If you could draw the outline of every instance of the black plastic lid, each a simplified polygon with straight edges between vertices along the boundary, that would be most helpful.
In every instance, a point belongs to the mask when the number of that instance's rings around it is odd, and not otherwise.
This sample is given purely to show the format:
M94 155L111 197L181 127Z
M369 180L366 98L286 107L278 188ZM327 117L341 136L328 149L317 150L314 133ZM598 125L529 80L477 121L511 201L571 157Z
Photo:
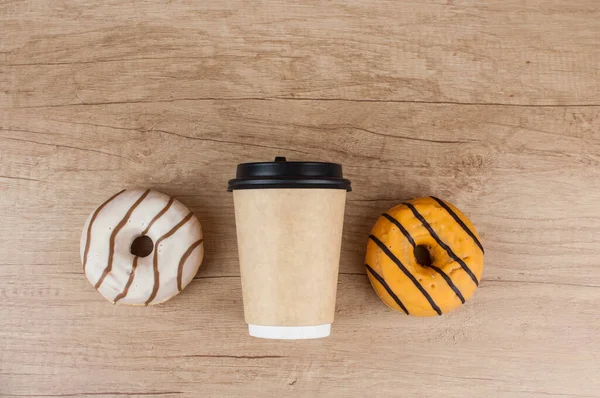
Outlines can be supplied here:
M245 163L237 165L236 178L229 181L228 191L247 189L290 188L342 189L351 192L351 181L343 178L342 166L340 164L323 162L288 162L285 157L276 157L274 162Z

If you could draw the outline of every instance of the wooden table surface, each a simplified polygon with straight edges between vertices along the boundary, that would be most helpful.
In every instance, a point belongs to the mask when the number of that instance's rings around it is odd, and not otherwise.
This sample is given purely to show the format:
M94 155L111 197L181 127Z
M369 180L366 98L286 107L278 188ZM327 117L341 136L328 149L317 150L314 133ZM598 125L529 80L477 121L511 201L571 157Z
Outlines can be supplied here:
M94 1L0 1L0 395L11 397L137 396L184 397L401 397L600 397L600 5L594 0L552 1L493 0L363 1ZM225 188L238 162L269 160L278 154L296 160L340 161L355 190L348 196L335 325L329 339L280 343L249 338L243 316L232 198ZM184 292L166 304L147 308L116 307L103 299L81 273L79 238L86 216L102 201L120 189L149 186L175 196L195 212L204 226L206 254L202 269ZM374 294L362 264L369 230L381 212L408 198L433 194L452 201L475 222L487 250L483 281L473 298L455 312L436 318L407 317L387 309Z

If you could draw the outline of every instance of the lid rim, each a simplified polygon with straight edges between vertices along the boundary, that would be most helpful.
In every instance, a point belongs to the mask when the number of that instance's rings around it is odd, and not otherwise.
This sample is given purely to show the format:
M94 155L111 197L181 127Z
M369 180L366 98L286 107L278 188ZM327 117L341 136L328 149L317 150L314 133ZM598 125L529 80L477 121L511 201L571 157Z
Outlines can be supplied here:
M329 179L325 178L321 179L292 179L270 178L264 178L262 179L233 179L228 182L228 191L251 189L272 189L276 188L297 189L332 189L345 190L348 192L352 192L351 181L347 179Z
M287 161L285 157L278 157L274 161L241 163L237 165L236 178L228 180L228 191L241 189L276 188L323 188L351 190L351 182L343 177L342 164L327 162L301 161Z

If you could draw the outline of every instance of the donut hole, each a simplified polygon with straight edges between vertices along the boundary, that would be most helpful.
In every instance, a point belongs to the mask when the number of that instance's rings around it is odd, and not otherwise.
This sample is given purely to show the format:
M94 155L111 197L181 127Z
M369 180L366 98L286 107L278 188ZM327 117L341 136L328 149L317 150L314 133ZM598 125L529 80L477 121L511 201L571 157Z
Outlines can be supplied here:
M154 243L150 237L143 235L135 238L131 245L130 249L130 253L138 257L145 257L151 254L154 248Z
M428 247L423 245L419 245L415 247L414 252L415 257L418 264L424 267L428 267L432 265L432 259Z

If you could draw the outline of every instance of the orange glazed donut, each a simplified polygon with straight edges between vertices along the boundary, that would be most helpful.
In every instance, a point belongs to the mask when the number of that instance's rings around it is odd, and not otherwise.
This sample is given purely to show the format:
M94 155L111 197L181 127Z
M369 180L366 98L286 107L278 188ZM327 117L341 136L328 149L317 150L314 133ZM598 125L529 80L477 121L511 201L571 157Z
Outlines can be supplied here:
M434 197L426 197L411 200L394 207L380 217L373 228L367 245L366 266L368 276L373 287L383 302L392 309L416 316L435 316L448 312L458 307L472 296L480 281L484 262L484 251L477 232L468 218L459 210L451 204Z

